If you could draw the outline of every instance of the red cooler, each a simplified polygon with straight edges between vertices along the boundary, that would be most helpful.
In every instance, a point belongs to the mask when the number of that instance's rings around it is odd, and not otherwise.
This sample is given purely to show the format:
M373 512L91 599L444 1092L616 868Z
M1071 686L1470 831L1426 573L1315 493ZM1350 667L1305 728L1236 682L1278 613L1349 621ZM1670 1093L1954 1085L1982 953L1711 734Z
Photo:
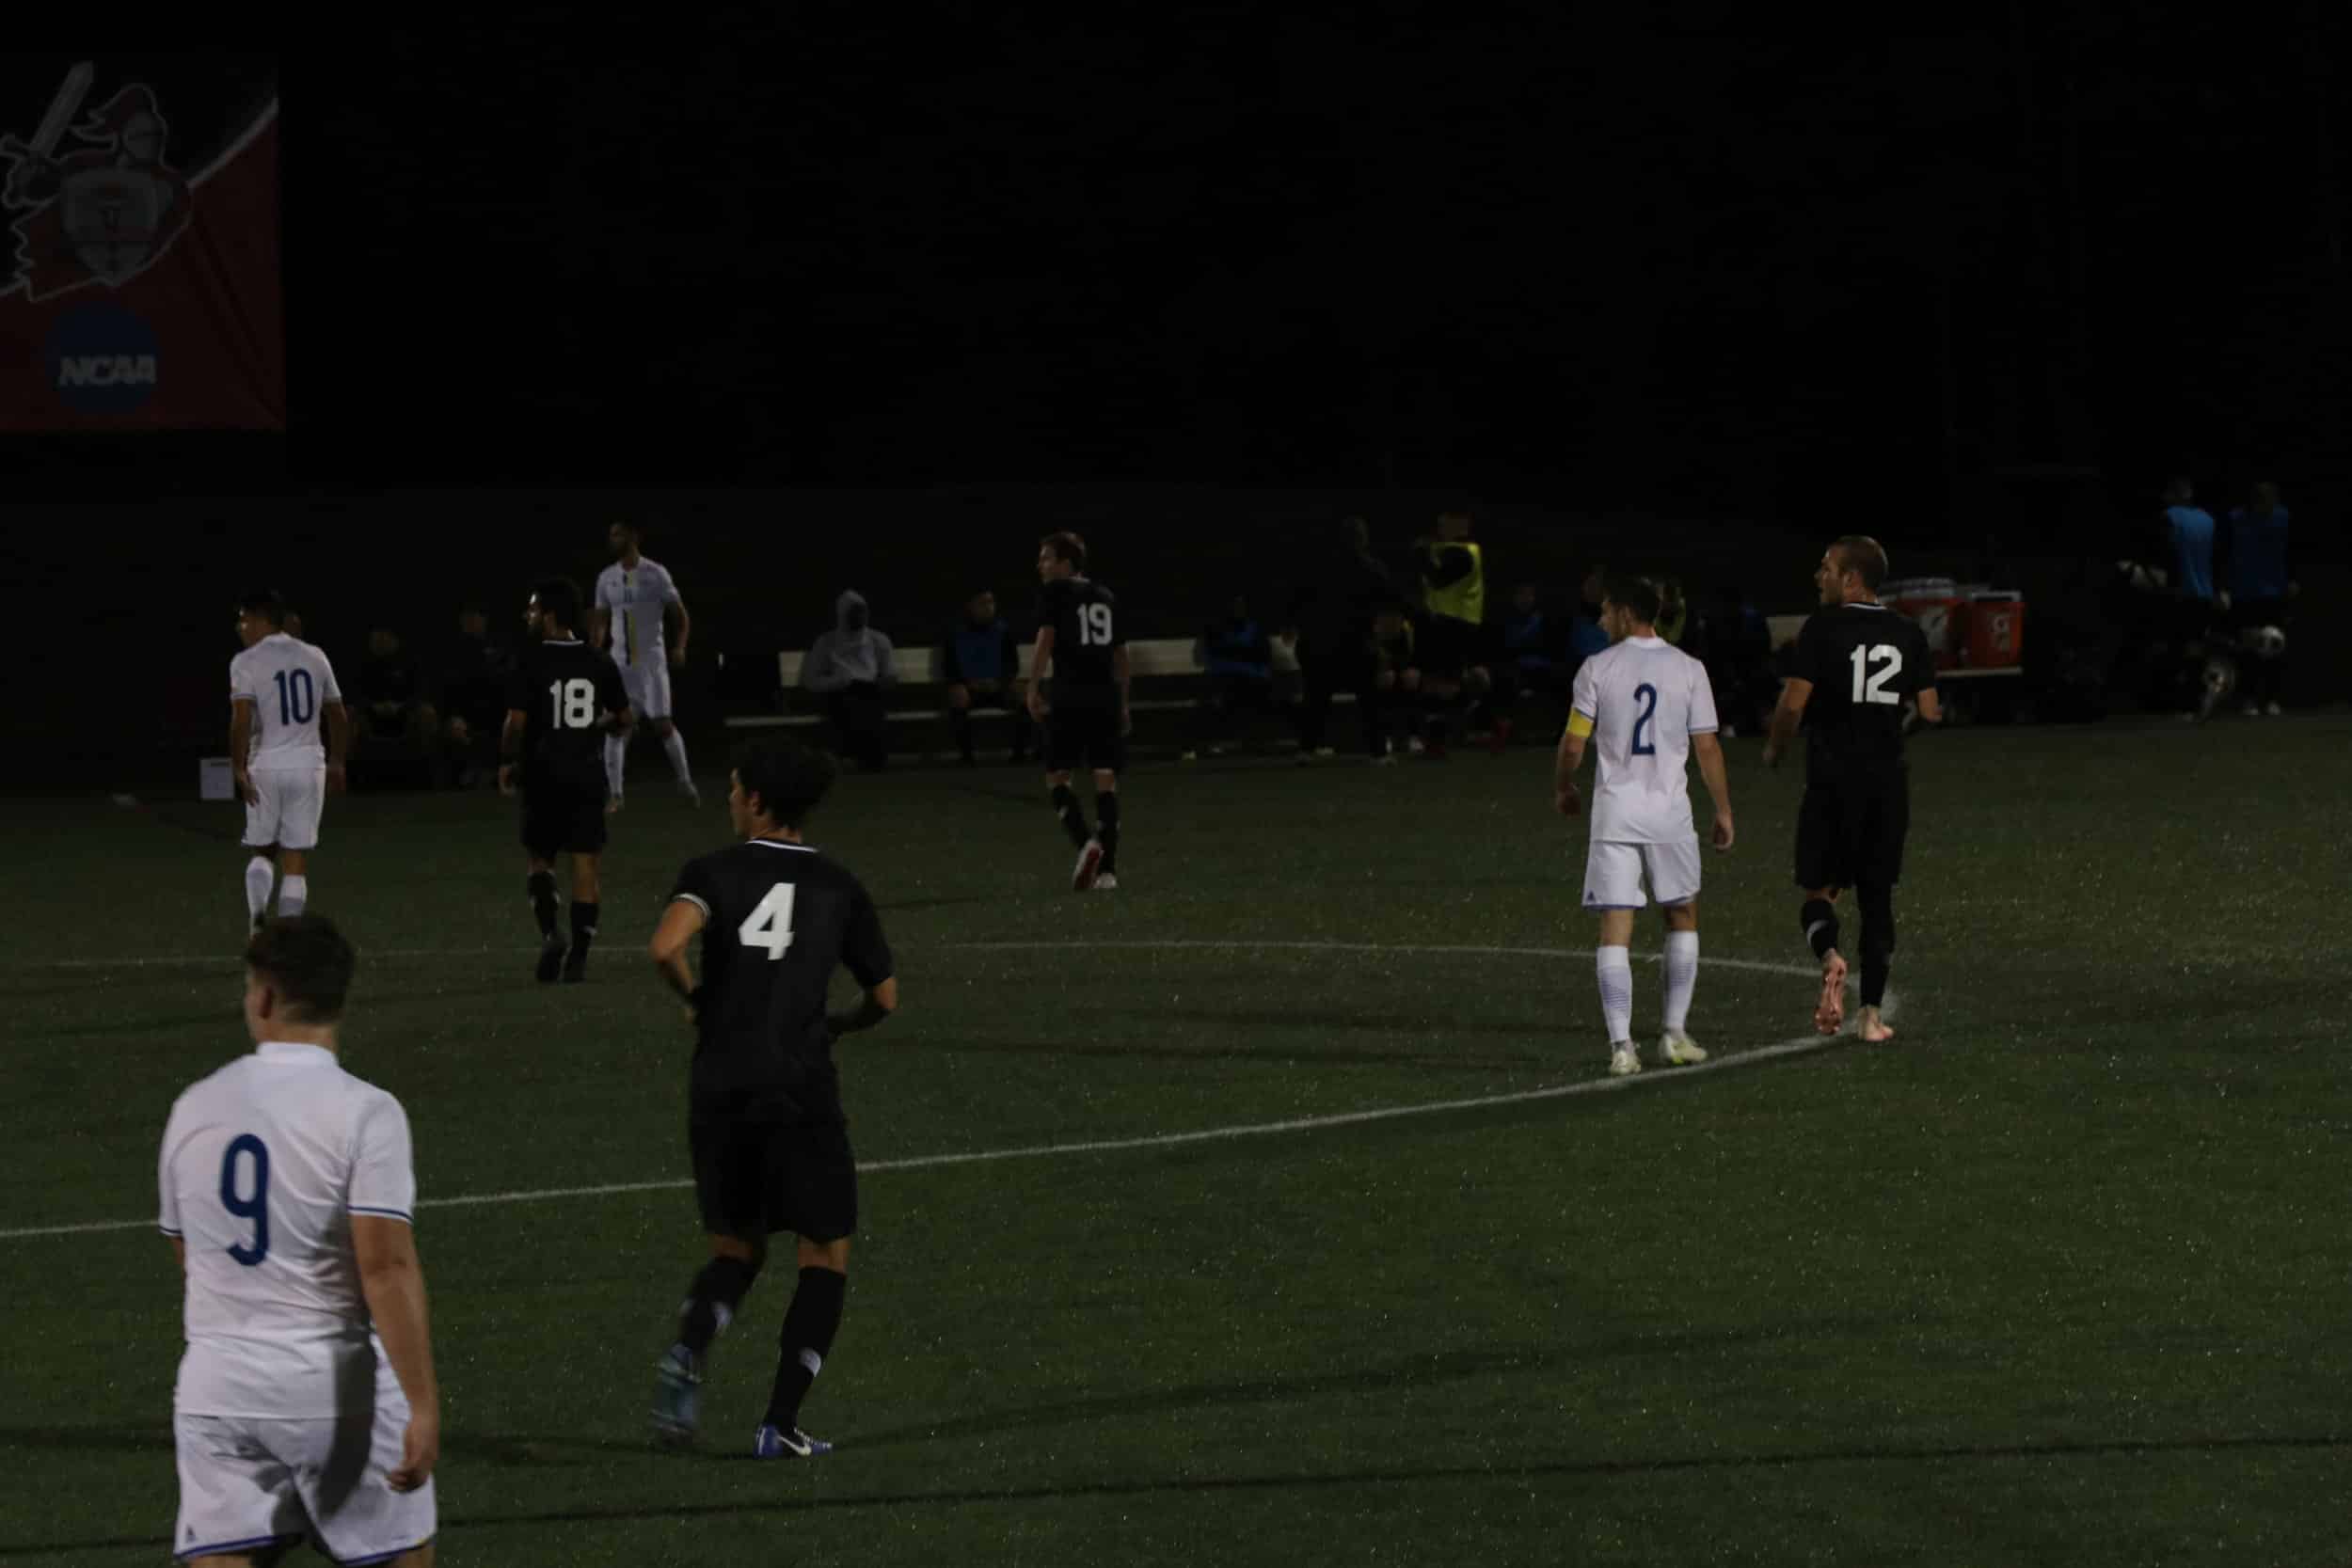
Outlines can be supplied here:
M1937 669L1951 669L1959 664L1964 641L1968 602L1951 578L1905 579L1884 585L1881 601L1917 623L1933 653Z
M1979 669L2013 668L2022 664L2026 605L2017 592L1979 592L1970 595L1966 618L1965 666Z

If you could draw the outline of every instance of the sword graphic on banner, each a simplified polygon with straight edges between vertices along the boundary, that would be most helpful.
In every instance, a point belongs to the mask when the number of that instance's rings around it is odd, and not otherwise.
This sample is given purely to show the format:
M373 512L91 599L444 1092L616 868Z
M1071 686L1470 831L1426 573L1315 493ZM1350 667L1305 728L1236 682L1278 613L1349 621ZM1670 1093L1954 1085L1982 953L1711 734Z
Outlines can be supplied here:
M50 162L57 145L94 81L93 63L86 61L75 64L69 71L29 144L12 135L0 136L0 152L21 160L31 159L45 163Z

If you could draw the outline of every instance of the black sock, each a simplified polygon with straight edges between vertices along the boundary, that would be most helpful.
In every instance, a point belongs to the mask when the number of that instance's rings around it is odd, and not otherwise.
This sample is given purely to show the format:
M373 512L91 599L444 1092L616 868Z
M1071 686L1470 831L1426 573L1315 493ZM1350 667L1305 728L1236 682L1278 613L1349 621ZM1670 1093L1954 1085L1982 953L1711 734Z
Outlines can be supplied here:
M572 949L576 959L585 953L596 933L600 903L575 900L571 905L570 914Z
M1115 790L1097 792L1096 808L1099 819L1098 835L1104 850L1100 870L1106 873L1115 871L1120 828L1120 798Z
M797 1426L801 1405L831 1348L840 1323L846 1288L846 1275L825 1267L803 1267L779 1338L780 1359L765 1422L786 1432Z
M557 903L553 873L546 871L530 873L527 882L528 894L543 939L555 935L557 927Z
M952 734L960 756L966 761L974 760L974 744L972 720L968 710L951 708L949 715Z
M1817 960L1823 959L1839 944L1839 927L1835 906L1824 899L1807 899L1801 909L1801 926Z
M1074 793L1067 784L1052 785L1051 797L1054 807L1073 845L1082 848L1091 836Z
M743 1259L723 1256L712 1259L695 1276L681 1312L677 1342L699 1360L718 1335L724 1330L758 1274L758 1265Z

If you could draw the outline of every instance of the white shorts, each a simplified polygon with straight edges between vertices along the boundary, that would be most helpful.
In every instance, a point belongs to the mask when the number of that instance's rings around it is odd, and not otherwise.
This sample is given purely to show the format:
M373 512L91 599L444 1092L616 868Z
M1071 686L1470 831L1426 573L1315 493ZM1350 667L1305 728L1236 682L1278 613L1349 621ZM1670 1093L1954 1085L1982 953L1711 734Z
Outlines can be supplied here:
M179 1559L255 1552L267 1545L310 1539L342 1565L377 1562L417 1547L434 1537L437 1527L435 1485L431 1480L411 1494L392 1491L386 1478L401 1460L409 1407L397 1394L380 1401L372 1415L344 1418L284 1419L175 1414L174 1422L181 1495L173 1551Z
M1646 902L1642 887L1645 870L1650 893L1661 906L1683 904L1696 897L1701 886L1701 858L1695 831L1682 839L1661 842L1593 841L1589 847L1582 903L1587 910L1641 909Z
M665 652L655 650L640 663L620 665L620 671L634 717L639 720L670 718L671 714L670 669Z
M251 848L275 846L293 850L311 850L316 845L325 792L325 767L321 766L280 769L254 768L249 775L259 800L246 807L246 823L243 843Z

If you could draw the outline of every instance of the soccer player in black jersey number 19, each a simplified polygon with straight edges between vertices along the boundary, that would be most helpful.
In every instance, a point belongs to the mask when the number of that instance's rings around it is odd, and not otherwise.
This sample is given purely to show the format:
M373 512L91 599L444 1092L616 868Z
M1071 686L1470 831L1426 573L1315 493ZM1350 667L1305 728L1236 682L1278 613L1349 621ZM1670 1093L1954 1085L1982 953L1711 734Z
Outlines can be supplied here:
M1799 814L1794 879L1804 893L1800 923L1823 972L1814 1024L1823 1034L1836 1034L1843 1022L1847 965L1840 953L1836 900L1843 887L1854 887L1861 913L1860 1037L1874 1042L1893 1037L1882 1013L1896 939L1893 891L1899 875L1908 825L1908 783L1904 754L1904 705L1912 701L1925 723L1941 721L1932 652L1917 624L1880 604L1876 594L1887 572L1886 553L1874 538L1848 534L1829 546L1815 574L1821 610L1808 618L1798 639L1795 663L1772 721L1763 761L1773 768L1802 720L1807 737L1807 781Z
M763 1267L770 1234L789 1230L797 1236L798 1282L782 1324L778 1368L753 1451L759 1458L811 1458L831 1447L800 1430L800 1407L831 1348L842 1316L850 1238L856 1227L856 1175L832 1051L836 1037L882 1022L898 1005L892 958L872 901L855 876L802 841L802 827L835 777L831 759L786 741L747 746L737 758L727 804L741 843L690 862L681 872L649 950L663 980L686 1001L697 1034L690 1087L689 1143L700 1212L712 1257L692 1280L674 1344L660 1361L653 1418L659 1441L690 1442L697 1430L705 1356ZM855 1011L827 1016L828 983L836 965L846 968L866 993ZM703 983L696 987L686 948L702 933Z
M527 853L527 888L542 940L535 975L540 982L584 980L589 948L597 928L600 902L599 862L605 840L606 781L600 753L607 736L626 736L633 718L621 675L610 657L580 641L579 592L568 579L551 577L535 584L524 618L532 641L516 664L501 738L501 793L522 795L521 838ZM573 893L569 946L557 929L554 862L560 852L571 855Z
M1117 776L1124 768L1127 736L1131 733L1130 664L1121 611L1110 589L1087 576L1088 548L1080 536L1064 531L1041 540L1037 562L1041 583L1037 637L1028 684L1027 711L1042 726L1045 782L1057 816L1078 854L1073 876L1073 892L1115 890L1121 816ZM1091 768L1099 825L1090 831L1071 784L1073 770L1082 764Z

